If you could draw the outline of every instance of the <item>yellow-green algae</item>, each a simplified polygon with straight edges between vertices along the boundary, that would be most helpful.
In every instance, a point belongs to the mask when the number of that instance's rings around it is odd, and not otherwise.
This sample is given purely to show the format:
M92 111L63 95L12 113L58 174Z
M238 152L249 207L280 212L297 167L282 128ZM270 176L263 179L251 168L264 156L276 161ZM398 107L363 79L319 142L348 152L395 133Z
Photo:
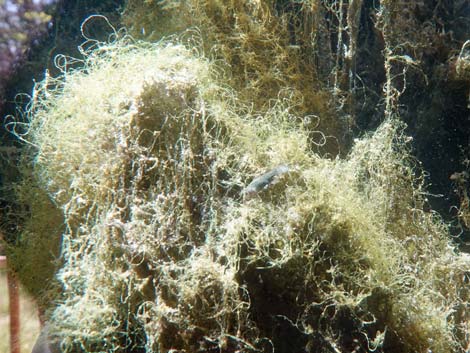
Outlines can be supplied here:
M23 235L36 234L35 245L50 242L46 230L52 219L42 212L54 205L64 221L61 248L61 266L57 273L61 293L51 292L55 304L48 308L51 331L65 352L184 352L285 351L274 327L293 333L295 347L314 352L342 351L354 343L366 351L435 352L464 351L468 343L467 287L470 258L455 249L444 225L434 213L425 211L425 194L398 118L390 115L376 132L357 140L347 158L326 159L312 151L315 134L311 132L313 116L292 114L297 97L288 90L257 111L225 83L225 74L195 49L182 46L177 38L152 44L123 39L110 44L100 44L86 54L81 70L65 70L60 78L47 78L36 86L29 113L30 122L24 166L25 180L19 190L26 204L33 204L31 221L26 223ZM254 178L283 163L292 171L251 200L244 200L240 192ZM34 245L26 243L16 256L17 268L29 258L19 256Z
M187 28L197 28L201 41L200 45L206 56L213 58L224 70L224 82L237 91L237 97L248 105L263 111L269 107L273 100L282 99L286 93L290 100L289 109L302 116L309 115L322 117L310 122L312 127L320 129L325 137L324 143L315 147L323 153L337 154L345 151L350 141L350 94L347 82L348 72L336 60L327 43L337 30L333 21L326 23L326 14L319 0L294 1L250 0L190 0L138 1L130 0L126 5L122 21L133 37L154 41L166 36L184 32Z

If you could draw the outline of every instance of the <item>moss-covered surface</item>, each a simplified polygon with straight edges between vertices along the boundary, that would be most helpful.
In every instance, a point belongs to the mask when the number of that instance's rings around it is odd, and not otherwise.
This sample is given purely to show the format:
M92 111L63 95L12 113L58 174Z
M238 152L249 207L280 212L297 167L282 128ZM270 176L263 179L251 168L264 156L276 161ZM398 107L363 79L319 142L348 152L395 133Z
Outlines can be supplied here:
M236 86L240 98L247 97L258 104L277 97L284 87L290 87L302 103L295 106L300 114L310 114L319 116L318 128L328 137L326 143L319 152L346 153L350 147L351 140L365 131L374 131L383 120L386 103L383 92L386 85L394 88L385 94L393 98L393 103L413 140L414 155L422 162L428 176L429 203L447 220L452 222L454 235L465 232L464 240L468 238L468 227L458 220L458 215L467 214L468 208L461 187L467 185L468 177L461 183L454 184L450 177L456 172L465 177L470 172L468 163L470 127L469 83L468 66L469 61L470 9L468 1L463 0L434 2L416 1L373 1L351 0L347 1L311 0L292 1L280 0L263 1L197 0L183 1L173 0L140 2L129 0L123 19L133 35L150 40L194 26L198 28L203 38L206 53L228 64L232 85ZM462 201L458 212L459 197Z
M108 43L89 41L79 68L61 57L62 74L37 83L28 112L29 123L20 136L25 142L18 195L32 217L21 226L21 241L9 250L16 267L32 292L48 306L49 330L64 352L466 352L468 345L468 272L470 257L457 249L443 220L429 208L423 170L411 152L412 142L402 121L405 78L413 74L424 77L417 59L399 50L402 32L396 33L396 13L408 7L400 2L384 2L379 11L357 0L338 8L338 2L244 1L130 2L126 15L134 36L143 32L146 43L125 36ZM383 48L382 68L373 76L384 84L359 88L359 68L363 67L360 27L369 23L361 13L375 11L375 34L368 47L375 52ZM60 254L53 269L44 265L44 276L56 275L51 287L36 288L30 271L40 268L30 257L40 243L40 253L57 251L60 233ZM361 93L368 109L377 102L370 117L374 130L353 140L361 120ZM467 60L463 46L458 60ZM268 181L259 182L259 176L269 176ZM465 72L465 65L459 63L459 72Z
M321 131L325 140L320 149L321 152L335 155L346 150L350 142L350 125L347 108L342 109L350 97L346 91L340 91L340 68L335 69L335 60L330 49L329 38L323 38L328 34L325 11L316 2L264 1L150 1L143 3L130 0L123 15L123 22L134 37L152 41L170 34L180 33L187 28L194 28L201 39L200 49L206 56L216 60L225 73L224 81L237 91L237 97L257 109L266 110L273 100L288 98L291 102L289 108L302 116L309 115L313 116L311 127Z

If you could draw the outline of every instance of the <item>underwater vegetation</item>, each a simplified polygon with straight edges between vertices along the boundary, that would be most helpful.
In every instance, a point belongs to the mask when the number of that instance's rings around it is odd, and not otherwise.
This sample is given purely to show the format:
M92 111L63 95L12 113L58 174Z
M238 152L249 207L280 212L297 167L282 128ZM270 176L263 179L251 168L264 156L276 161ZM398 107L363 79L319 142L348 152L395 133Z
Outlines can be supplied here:
M401 104L406 95L407 76L427 77L416 53L405 47L414 34L404 31L413 17L401 23L394 18L398 12L416 13L406 2L385 1L377 8L369 8L361 1L193 1L129 1L123 17L129 33L115 31L107 43L89 39L80 47L81 57L57 56L55 61L61 73L38 82L23 115L7 125L24 144L19 169L21 177L12 187L24 211L16 242L6 244L13 266L24 285L46 311L50 340L65 352L466 352L469 345L469 281L470 255L458 249L446 223L429 205L424 168L414 155ZM455 73L459 85L469 81L467 43L462 40ZM382 66L372 77L364 74L364 87L359 89L360 67L368 60ZM374 12L374 35L365 42L359 29L366 25L365 11ZM367 124L359 105L367 105L370 116ZM368 133L358 132L360 124L375 126ZM363 59L365 47L377 54ZM44 254L55 255L55 262L45 261ZM380 77L383 85L371 85Z

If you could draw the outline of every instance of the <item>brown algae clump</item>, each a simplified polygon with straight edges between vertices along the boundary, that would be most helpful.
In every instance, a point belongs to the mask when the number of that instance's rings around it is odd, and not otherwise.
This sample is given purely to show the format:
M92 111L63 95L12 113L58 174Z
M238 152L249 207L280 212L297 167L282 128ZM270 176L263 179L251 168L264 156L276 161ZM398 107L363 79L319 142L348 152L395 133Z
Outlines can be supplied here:
M81 70L65 70L60 78L48 78L37 85L31 106L25 166L42 193L46 193L64 219L61 248L61 265L56 275L61 288L48 312L50 330L65 352L232 352L351 351L356 346L363 351L414 352L457 352L467 345L467 271L470 259L456 250L448 238L446 228L434 214L423 211L425 201L422 186L414 172L415 166L406 148L406 137L398 120L390 118L373 134L357 140L347 159L324 159L311 151L310 134L302 118L291 116L288 98L272 102L266 110L258 113L239 101L213 63L173 40L150 44L122 40L112 44L102 44L87 52ZM43 216L27 224L26 233L50 220ZM250 187L260 189L245 199L242 192ZM281 168L273 183L268 172Z

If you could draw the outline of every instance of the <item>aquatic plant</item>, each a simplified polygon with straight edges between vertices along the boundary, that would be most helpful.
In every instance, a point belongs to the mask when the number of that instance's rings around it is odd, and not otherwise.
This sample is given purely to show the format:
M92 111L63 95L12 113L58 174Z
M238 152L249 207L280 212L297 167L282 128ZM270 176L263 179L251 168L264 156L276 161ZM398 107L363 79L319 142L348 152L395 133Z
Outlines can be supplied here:
M100 44L86 54L82 69L63 72L61 78L48 78L37 85L29 112L30 124L23 137L28 144L24 170L32 175L18 188L24 202L39 210L54 208L64 219L61 244L61 264L57 274L57 286L49 293L57 305L49 310L50 328L65 352L202 350L287 351L286 340L299 347L322 347L326 350L357 346L365 350L454 352L466 345L467 270L470 259L453 246L444 225L434 213L424 211L425 196L400 122L391 115L375 133L357 140L346 159L325 159L310 150L310 132L302 119L289 114L289 100L279 100L263 113L253 111L239 100L235 92L223 84L223 76L215 64L180 44L177 39L153 44L122 40L109 44ZM251 199L244 199L241 192L252 180L281 164L288 164L290 170ZM44 214L25 225L24 235L35 233L35 245L49 241L51 218ZM32 280L18 249L16 260L24 283L34 290L37 277ZM35 189L48 197L38 199Z
M26 144L21 168L24 181L17 185L18 196L29 212L17 248L10 248L13 264L25 285L48 307L49 333L64 352L295 352L381 351L386 352L464 352L468 346L468 272L470 257L457 249L444 222L429 207L420 164L413 157L399 107L407 70L419 70L418 64L404 52L394 50L392 18L402 2L386 2L377 19L387 46L384 51L382 120L377 129L352 140L349 116L354 116L354 52L361 1L340 8L330 1L326 13L346 16L329 22L337 31L337 40L320 38L327 17L314 0L286 4L248 1L169 1L129 2L128 15L134 11L139 27L130 30L145 32L155 42L144 42L116 35L108 44L90 40L82 46L83 60L60 56L56 60L63 73L57 77L48 76L36 85L26 115L28 124L17 123L17 134ZM55 280L49 288L37 288L38 279L50 277L31 257L38 243L51 250L51 240L61 238ZM154 25L155 14L172 14L180 18L165 28ZM317 67L308 60L308 53L323 53L325 60ZM181 30L195 21L199 29ZM162 40L161 35L182 31ZM333 42L339 47L320 45Z

